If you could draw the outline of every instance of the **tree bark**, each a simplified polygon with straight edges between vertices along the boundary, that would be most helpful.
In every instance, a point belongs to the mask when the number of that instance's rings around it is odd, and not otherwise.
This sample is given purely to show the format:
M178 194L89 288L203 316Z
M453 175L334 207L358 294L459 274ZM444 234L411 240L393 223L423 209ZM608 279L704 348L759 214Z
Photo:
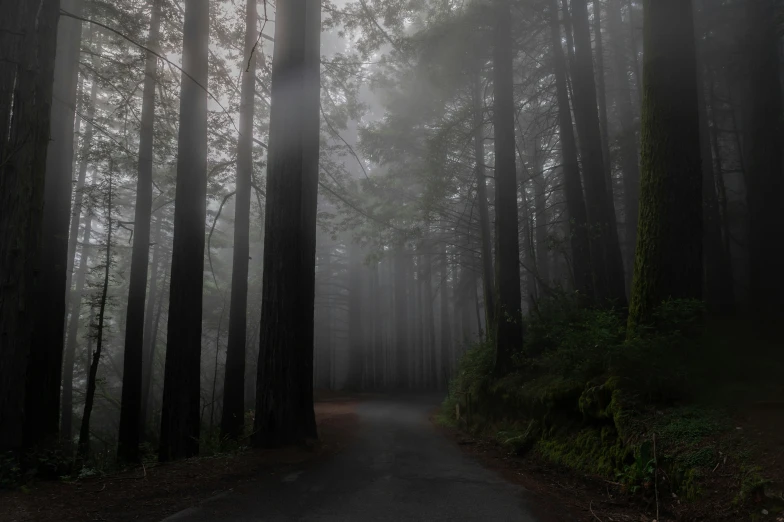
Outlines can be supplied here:
M142 387L145 307L149 260L153 181L152 176L156 76L157 72L157 57L149 51L146 56L145 77L144 81L137 177L133 241L126 318L124 358L118 445L118 459L127 462L139 462L139 445L141 438ZM150 49L157 49L160 29L160 0L153 0L148 45Z
M513 45L510 7L507 0L494 0L494 7L496 19L493 55L494 103L493 118L495 135L496 229L496 276L497 294L495 336L495 372L497 376L510 371L513 351L523 348L523 327L521 305L516 182L513 75Z
M237 152L237 163L234 238L234 250L232 272L229 330L226 360L221 431L222 435L236 440L242 433L244 421L244 380L245 374L247 315L250 218L250 203L253 162L253 131L255 100L256 61L253 50L256 41L257 15L257 0L246 0L245 66L242 79L240 117L240 133Z
M594 297L587 218L577 154L577 149L568 94L566 61L562 48L556 0L550 0L551 41L559 111L559 132L561 145L562 167L565 196L569 221L569 233L572 262L572 273L575 288L585 301L592 301Z
M51 444L57 442L60 422L60 391L64 342L67 252L72 183L72 171L74 147L74 123L81 23L71 18L60 17L57 32L57 55L55 61L50 137L47 154L42 229L41 267L36 279L36 292L35 323L28 366L26 410L36 414L25 416L25 443L30 446ZM63 0L62 7L71 12L77 12L81 9L79 0Z
M439 283L440 309L440 345L441 381L445 388L451 375L451 359L450 355L453 343L449 307L450 302L448 272L449 268L446 248L446 244L442 243L441 249L439 255L439 275L440 279Z
M275 53L272 66L270 132L268 155L261 332L257 385L254 445L259 446L276 446L293 443L317 436L313 403L313 315L319 144L320 46L320 3L316 0L293 0L277 4L275 31Z
M407 377L408 327L408 314L406 283L407 274L406 270L407 264L405 258L406 254L405 244L401 241L397 246L393 261L394 279L394 305L395 327L394 337L395 341L395 354L396 372L394 384L402 389L407 386Z
M642 120L642 143L640 219L628 329L632 334L637 325L650 323L654 309L669 298L701 298L703 270L702 250L702 176L700 155L696 55L691 1L677 0L645 0L644 57L644 90Z
M0 429L0 451L16 450L40 439L41 432L35 431L33 441L28 440L25 424L36 425L31 409L26 410L28 383L34 375L29 370L28 359L31 353L31 330L34 324L33 312L37 305L34 286L41 258L42 218L47 150L50 133L50 123L59 2L55 0L38 5L28 2L2 2L3 25L19 35L3 33L3 82L8 81L5 87L14 86L12 99L7 92L0 92L0 114L3 118L0 145L0 288ZM55 415L53 431L49 425L44 431L56 433L59 419ZM56 390L59 397L59 365ZM55 403L54 412L58 413L59 401ZM60 316L59 330L63 326Z
M208 82L209 0L190 0L186 4L183 44L183 68L191 77L183 75L181 82L180 115L172 256L170 278L170 293L159 458L163 461L185 458L198 454L200 425L200 367L205 236L207 167L207 93L203 88Z
M162 265L161 260L161 232L163 221L163 216L158 216L156 220L154 241L155 245L153 252L151 269L150 286L145 312L144 327L141 397L139 420L139 428L140 436L144 438L148 417L152 377L158 326L161 313L163 291L159 292L159 279ZM165 270L160 284L162 291L165 284Z
M352 241L348 246L348 328L348 342L349 348L348 359L348 373L345 388L350 391L359 391L362 386L362 361L363 355L362 344L362 299L361 295L362 289L362 263L360 246Z

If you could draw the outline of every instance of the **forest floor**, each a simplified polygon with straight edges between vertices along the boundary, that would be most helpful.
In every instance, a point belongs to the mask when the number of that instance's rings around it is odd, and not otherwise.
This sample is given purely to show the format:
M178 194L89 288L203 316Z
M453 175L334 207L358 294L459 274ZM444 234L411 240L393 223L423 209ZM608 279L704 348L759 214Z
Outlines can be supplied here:
M293 468L318 462L342 450L350 442L357 424L356 402L331 394L320 398L315 407L320 439L313 447L292 447L275 450L250 450L210 457L195 458L172 463L148 465L114 474L71 481L40 481L16 490L0 492L0 521L7 522L38 521L42 522L79 521L135 521L158 520L247 482L283 475Z
M534 451L518 456L494 439L482 436L476 437L458 429L438 423L441 430L468 454L478 459L486 466L495 470L508 480L521 485L535 494L551 498L567 507L578 522L698 522L728 522L759 521L784 522L784 402L755 405L729 419L735 429L720 436L721 440L704 441L714 447L735 446L741 438L744 456L719 454L711 473L700 480L700 490L695 500L683 500L667 489L665 477L661 477L659 488L634 494L629 493L622 484L582 473L550 462ZM754 474L763 485L742 504L736 501L750 474Z

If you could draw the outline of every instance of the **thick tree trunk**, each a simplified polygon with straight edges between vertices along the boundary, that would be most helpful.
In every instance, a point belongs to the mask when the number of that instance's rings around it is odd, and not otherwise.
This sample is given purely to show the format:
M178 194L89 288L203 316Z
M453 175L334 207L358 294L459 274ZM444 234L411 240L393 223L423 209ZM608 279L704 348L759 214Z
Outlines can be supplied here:
M784 128L782 120L782 93L780 79L779 55L780 39L777 29L776 0L755 0L747 2L747 26L746 55L748 71L748 83L746 121L746 145L748 164L747 183L749 264L750 302L753 310L760 315L777 318L784 312L784 306L781 297L784 292L784 273L781 269L781 263L784 256L784 243L771 237L771 231L781 232L784 228L784 169L782 163L782 147L784 143Z
M112 173L113 166L110 159L110 168L108 183L106 217L107 234L106 243L106 255L102 293L100 301L97 328L95 333L96 341L96 349L92 356L92 360L90 365L85 396L85 401L79 436L78 451L79 459L83 462L88 458L90 446L90 422L96 388L97 373L102 351L106 307L112 256L111 252L113 227L111 214L113 209L112 204L113 192Z
M489 339L491 325L495 324L495 292L492 251L492 237L487 194L485 164L484 131L484 106L481 94L481 70L475 75L472 94L473 98L473 127L474 155L477 184L477 196L479 212L482 270L486 321L487 329L486 335Z
M12 99L8 91L0 92L0 117L4 118L0 135L0 222L0 365L0 451L14 450L42 439L44 434L56 434L59 421L59 361L57 365L56 388L49 386L45 391L57 393L54 408L53 426L46 422L32 433L23 427L39 427L36 416L51 414L25 408L31 402L24 392L40 384L35 393L43 392L45 383L34 382L29 386L25 385L39 373L32 373L27 363L31 354L31 330L34 324L33 311L37 306L34 284L41 264L42 212L50 123L59 1L53 0L39 5L29 2L4 2L0 5L3 15L0 27L9 28L11 32L3 34L2 86L14 86ZM63 319L61 315L58 330L62 333Z
M253 165L253 125L254 121L256 61L253 50L257 36L257 0L246 0L245 66L242 79L240 119L240 133L237 152L237 166L233 262L229 330L226 360L221 435L236 439L242 434L244 418L244 378L245 374L248 284L250 217L250 200Z
M612 52L614 76L616 87L615 101L621 130L618 141L621 167L623 176L625 249L627 272L627 282L631 282L631 270L636 242L639 207L639 168L637 134L637 127L634 120L634 105L632 99L632 89L628 76L628 51L627 40L623 37L624 27L622 22L620 0L612 0L608 10L608 28Z
M118 445L118 459L128 462L137 462L140 457L139 453L142 401L142 389L145 306L149 260L153 181L152 176L156 76L157 72L157 57L149 51L146 57L145 77L144 81L134 220L134 229L126 319L122 390ZM160 0L153 0L148 45L151 49L157 49L160 27Z
M595 83L590 31L586 0L572 0L572 16L575 40L575 66L572 72L574 87L574 104L584 175L587 216L593 238L591 242L592 262L597 302L603 306L609 303L623 307L627 303L625 287L623 265L618 237L614 207L606 181L606 174L602 152L601 128L597 106L597 92Z
M181 84L177 171L167 339L159 455L161 461L185 458L198 454L200 425L200 362L202 327L203 273L204 269L207 155L207 94L202 86L206 86L208 80L209 0L190 0L186 4L183 47L183 68L191 77L183 75Z
M267 178L267 201L265 217L264 262L260 348L258 368L254 443L258 446L275 446L292 443L317 436L313 403L313 314L319 143L320 39L320 3L316 0L294 0L277 4L275 31L275 52L272 69L270 129Z
M496 281L497 295L495 335L495 374L504 374L511 369L511 358L514 351L523 348L523 327L521 305L517 205L513 81L513 57L510 7L507 0L495 0L494 7L496 19L493 54L494 102L493 114L495 138L496 224Z
M642 121L642 143L640 219L629 320L630 334L638 324L650 323L655 307L668 298L700 298L702 294L702 180L700 152L695 41L691 1L677 0L645 0L644 63L644 91Z
M58 439L60 414L60 391L64 340L67 252L72 183L72 171L74 148L74 123L81 23L71 18L60 17L57 34L57 54L55 63L50 137L47 154L42 230L42 263L36 279L36 291L35 324L29 360L25 410L36 413L25 417L25 443L30 446L53 443ZM63 0L62 7L70 12L79 12L81 3L77 0Z
M572 121L567 84L567 75L566 62L562 48L558 17L558 8L556 0L550 0L551 41L559 111L559 132L561 144L562 166L565 196L569 221L569 232L571 251L572 276L574 280L574 288L582 295L584 300L593 300L594 296L587 218L581 178L578 165L577 148Z
M90 238L92 231L92 211L88 208L83 236L79 267L76 274L74 291L71 296L70 315L64 360L61 408L61 438L70 444L73 434L73 375L75 364L75 358L82 300L86 279L90 247Z

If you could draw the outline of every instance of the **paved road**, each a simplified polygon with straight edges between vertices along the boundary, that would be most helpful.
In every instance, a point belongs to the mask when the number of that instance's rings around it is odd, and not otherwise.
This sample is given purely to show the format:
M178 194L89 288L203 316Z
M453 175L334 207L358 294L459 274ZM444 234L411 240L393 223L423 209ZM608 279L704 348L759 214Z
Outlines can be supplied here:
M301 521L316 522L385 521L478 521L550 522L559 518L534 516L534 498L520 487L509 483L462 452L453 442L444 438L430 423L427 416L437 403L435 399L406 398L369 401L359 404L360 427L356 438L347 449L315 467L289 474L271 484L255 484L217 497L171 517L166 521L189 522Z

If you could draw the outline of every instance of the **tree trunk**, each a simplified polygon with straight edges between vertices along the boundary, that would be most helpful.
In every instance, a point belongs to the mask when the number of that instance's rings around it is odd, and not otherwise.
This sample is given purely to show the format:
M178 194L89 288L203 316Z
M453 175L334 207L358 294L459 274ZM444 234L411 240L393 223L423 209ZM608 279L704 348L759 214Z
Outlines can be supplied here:
M605 305L609 303L623 307L627 303L622 260L616 225L614 206L607 187L604 162L602 155L602 144L600 123L597 105L597 92L595 83L590 31L586 0L572 0L572 16L576 50L575 68L572 72L574 87L574 106L583 166L587 215L592 237L591 246L593 271L595 278L595 290L598 304Z
M92 355L92 359L87 380L84 409L81 423L78 448L79 459L83 462L88 458L90 446L90 421L96 388L97 373L103 346L103 334L111 265L112 225L112 202L113 194L112 173L113 167L111 159L110 161L107 197L106 220L107 232L105 269L98 318L98 325L95 333L96 339L96 350Z
M379 278L379 264L375 264L372 273L373 295L373 336L374 358L374 388L378 389L383 387L383 336L382 325L383 319L381 306L383 295L380 285Z
M408 347L407 340L408 328L406 280L407 276L406 269L407 264L405 258L406 254L404 242L400 242L394 255L394 304L395 330L394 334L395 342L395 351L396 373L394 381L395 385L402 388L407 387L407 357Z
M348 345L349 349L348 358L348 373L345 388L350 391L360 391L362 382L362 359L363 355L362 344L362 326L363 320L361 291L362 293L362 263L360 246L352 241L348 246Z
M208 83L209 0L190 0L186 4L183 44L183 68L191 77L183 75L181 82L179 134L169 306L159 459L163 461L185 458L198 454L200 425L200 363L202 328L203 274L204 269L207 155L207 93L202 87Z
M495 374L500 375L507 373L511 368L512 353L522 348L523 340L523 327L521 306L516 181L513 79L513 57L510 7L507 0L495 0L494 7L496 18L493 54L494 102L493 114L495 137L496 227L496 275L497 295L495 335Z
M270 131L268 154L261 331L257 386L254 444L258 446L276 446L293 443L317 436L313 403L312 371L315 252L319 145L320 44L320 3L316 0L294 0L277 4L275 31L275 52L272 69Z
M71 314L69 322L64 361L61 408L61 438L70 444L73 433L72 423L73 413L73 376L81 307L83 293L86 280L90 246L90 238L92 231L92 210L88 208L83 236L79 267L76 274L75 285L70 304Z
M489 339L491 325L495 324L495 293L492 251L492 238L487 196L485 164L484 133L484 106L481 96L481 70L474 76L473 95L473 126L474 154L477 183L477 197L479 209L480 224L482 271L487 330L486 334Z
M234 241L229 331L227 348L221 428L222 435L236 440L242 433L244 421L244 378L245 374L247 317L250 216L250 200L253 165L253 131L255 100L255 87L256 61L253 50L257 35L257 0L246 0L245 65L242 80L240 119L240 133L237 152L237 163Z
M601 21L601 4L600 0L593 0L593 24L595 47L595 72L602 150L602 156L604 168L605 182L610 200L614 208L612 170L609 143L609 126L608 117L604 59L604 50Z
M141 398L139 420L139 436L144 437L148 416L155 349L157 337L157 328L161 313L163 291L158 295L159 279L161 270L161 233L163 217L159 215L156 219L154 242L155 246L153 252L149 292L145 311L144 328ZM165 270L161 288L163 290L165 281ZM157 315L156 312L156 301L157 303Z
M452 346L452 335L449 306L450 301L448 275L448 258L446 250L446 244L442 243L441 250L439 256L439 273L440 279L439 284L440 306L440 345L441 381L446 387L451 374L450 357Z
M2 60L3 86L14 86L12 98L7 91L0 91L2 123L0 147L0 288L0 430L0 451L15 450L40 440L44 434L56 434L59 421L59 401L55 401L53 419L50 414L45 420L54 420L54 426L44 422L40 430L27 431L25 424L38 428L37 416L52 413L27 409L25 405L35 401L25 396L25 391L35 387L35 393L42 393L47 382L29 382L37 375L27 363L31 354L31 332L34 322L33 311L39 304L34 286L42 260L42 212L50 123L59 1L53 0L39 5L28 2L3 2L1 6L4 22L21 35L2 34L3 50L7 60ZM59 399L59 361L55 385L44 389L48 392L56 391ZM61 315L58 329L62 332L63 320ZM11 36L16 36L15 45L11 43Z
M57 440L60 422L60 391L64 342L67 252L72 183L72 171L74 147L74 123L81 23L70 18L60 16L57 33L57 53L54 72L53 97L56 101L52 104L50 138L46 159L46 174L43 211L41 260L44 260L36 277L36 291L35 323L29 359L25 410L36 414L25 416L25 443L30 446L53 443ZM62 7L71 12L79 12L81 8L79 0L63 0Z
M627 43L623 35L623 27L620 10L620 0L613 0L608 10L608 28L612 53L616 87L615 101L621 130L621 134L618 140L621 168L623 173L625 250L626 254L627 282L630 282L636 242L639 205L639 173L638 147L636 133L637 127L634 120L634 105L632 99L632 88L628 78Z
M782 164L782 144L784 140L784 129L782 122L782 93L780 80L779 53L780 38L777 29L776 0L756 0L746 2L748 19L746 49L748 73L748 84L746 120L746 145L748 163L747 186L749 257L750 302L755 313L777 319L784 311L781 296L784 291L784 273L781 269L781 262L784 257L784 247L780 240L771 238L771 231L781 232L784 228L784 170Z
M562 48L558 17L558 8L556 0L550 0L551 43L553 56L559 112L559 131L561 144L562 166L565 196L569 221L569 236L570 240L574 286L584 300L591 301L594 297L587 218L577 155L577 148L572 121L567 84L566 62Z
M548 240L549 235L548 230L548 219L546 189L546 180L544 176L544 165L541 151L539 150L538 139L535 139L534 153L533 157L534 171L534 180L533 178L534 192L536 255L536 270L541 284L549 285L550 281L550 270ZM544 294L541 288L537 295Z
M146 298L150 243L150 226L152 206L152 188L153 146L157 57L149 51L146 56L138 163L133 241L126 318L123 373L118 445L118 459L127 462L137 462L140 457L139 452L141 417L145 302ZM152 49L157 49L160 27L160 0L153 0L148 47Z
M629 320L630 334L637 325L650 323L654 309L662 302L670 298L700 298L702 286L702 179L700 153L696 58L691 1L675 0L645 0L644 61L644 92L642 118L642 157L640 207L640 221Z
M426 379L430 387L435 388L438 386L438 369L436 355L435 330L433 306L434 301L432 283L432 244L429 244L428 252L425 256L424 263L424 288L425 326L426 334L425 343L427 347L427 355L428 359Z

